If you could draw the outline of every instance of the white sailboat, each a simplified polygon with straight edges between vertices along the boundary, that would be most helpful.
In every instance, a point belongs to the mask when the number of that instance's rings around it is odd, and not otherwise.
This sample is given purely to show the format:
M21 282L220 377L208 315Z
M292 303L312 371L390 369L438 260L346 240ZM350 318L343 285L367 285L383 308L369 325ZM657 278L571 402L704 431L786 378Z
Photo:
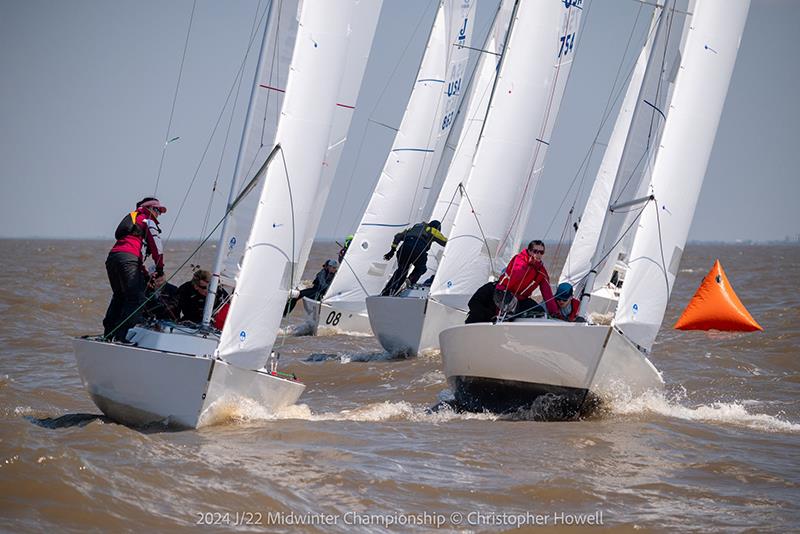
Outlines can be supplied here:
M338 116L339 108L354 106L381 4L356 0L305 0L270 3L260 60L242 143L228 211L241 216L221 235L215 282L226 254L235 248L248 217L238 210L247 194L259 180L264 184L253 216L241 266L227 271L236 282L231 308L221 334L206 326L192 330L178 325L136 326L127 335L132 345L112 343L88 336L73 340L81 380L96 405L111 418L124 423L137 425L158 422L191 429L210 421L208 415L230 404L252 403L270 410L294 403L306 387L291 376L266 368L289 289L297 280L307 256L306 243L314 237L317 222L314 215L314 191L325 190L329 177L324 170L337 155L331 151L349 124L349 118ZM276 42L285 43L296 32L296 38L291 40L291 62L272 62L266 50ZM270 116L268 93L281 93L280 118L275 129L260 127ZM269 85L281 79L287 82L285 87Z
M656 106L653 94L641 93L637 107L648 106L664 121L663 128L654 124L654 131L661 130L660 141L647 152L647 171L639 186L625 187L629 174L618 172L585 284L590 291L604 257L613 248L612 236L623 236L629 211L636 211L629 230L635 233L630 251L623 259L627 270L612 325L529 319L510 323L462 325L443 331L440 337L445 374L460 405L471 410L507 411L531 406L539 397L552 393L560 398L563 417L579 413L587 397L607 398L616 395L635 395L664 387L661 375L647 358L661 324L683 250L715 136L750 2L719 2L715 0L690 1L688 9L670 2L663 9L669 16L686 15L685 23L661 27L653 50L664 50L658 42L663 37L677 45L680 52L676 70L665 69L664 55L650 59L649 71L655 68L661 83L655 85L657 91L666 91L665 107ZM582 310L592 297L587 291L582 298ZM668 35L682 27L681 36Z
M379 294L392 273L393 264L383 258L397 232L423 219L427 199L443 149L462 95L466 68L473 33L475 2L471 0L441 0L406 110L378 182L343 262L322 303L307 301L306 309L314 309L318 327L345 333L371 333L365 300L370 295Z
M497 19L488 51L502 54L498 65L494 56L484 55L482 75L486 84L495 80L490 102L482 105L487 112L467 180L454 174L464 169L453 166L452 185L444 192L452 197L459 182L466 183L465 195L456 211L449 240L428 294L414 291L395 297L370 297L367 301L374 332L386 350L415 356L419 351L438 348L440 332L444 329L465 322L468 300L477 289L499 273L519 247L537 185L543 170L549 141L569 74L582 11L581 2L552 1L545 2L504 2Z

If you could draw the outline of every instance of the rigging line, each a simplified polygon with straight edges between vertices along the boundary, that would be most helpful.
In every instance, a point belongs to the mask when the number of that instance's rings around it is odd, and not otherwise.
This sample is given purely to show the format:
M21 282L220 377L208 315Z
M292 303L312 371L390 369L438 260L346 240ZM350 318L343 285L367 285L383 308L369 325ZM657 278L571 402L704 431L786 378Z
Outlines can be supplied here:
M501 56L501 53L493 52L485 49L467 46L456 43L455 42L452 46L480 52L483 53L497 56Z
M656 199L653 199L654 207L656 211L656 218L658 230L658 239L661 258L662 266L662 271L664 275L665 282L666 288L667 299L669 298L670 288L667 270L664 253L663 244L663 239L660 220L660 215L658 207L658 203Z
M581 180L575 194L576 200L588 173L588 164L603 128L611 115L611 111L618 100L623 93L626 86L624 84L620 87L616 89L616 83L619 79L617 76L609 94L609 99L603 113L593 141L587 151L572 180L568 189L562 198L561 202L545 232L544 236L548 235L560 212L579 176ZM618 69L618 74L624 65L626 56L635 31L642 8L641 3L639 9L627 41L625 50L621 57ZM627 74L623 80L629 80L632 75L636 65L636 61L634 61ZM654 29L651 29L648 33L647 38Z
M415 41L414 37L419 30L434 0L430 0L427 7L423 11L400 56L400 60L396 62L391 74L387 78L386 83L377 98L375 104L367 117L370 118L374 115L397 71L411 44ZM350 193L352 187L356 169L355 163L348 179L348 184L345 192L344 199L346 201ZM367 128L364 128L364 134L362 135L355 159L356 163L360 160L360 155L362 151L364 143L367 137ZM339 235L339 227L342 216L345 210L341 210L334 228L335 233ZM358 213L363 214L366 208L366 204L371 197L368 195L362 205Z
M490 261L490 270L494 276L495 270L492 252L489 247L488 240L486 237L478 216L470 199L466 191L466 188L462 185L460 189L463 195L466 199L470 206L471 211L475 217L476 223L481 234L482 239L487 249L487 253Z
M162 152L158 171L153 196L157 196L158 188L163 168L166 150L169 144L171 127L173 119L182 76L185 58L187 53L189 40L196 6L197 0L194 0L187 30L183 52L180 64L178 77L173 98L172 105L165 136L165 142L162 148Z
M455 190L448 203L444 213L441 218L441 222L442 221L446 220L448 213L454 204L454 202L456 195L463 186L463 182L460 182Z
M231 107L231 112L222 148L220 154L219 162L212 186L211 194L210 194L205 216L200 235L204 235L209 219L210 219L218 184L225 153L228 143L234 117L237 108L242 82L245 76L240 76L238 80L234 101ZM252 23L250 37L252 38L258 27L257 22L262 0L259 0Z
M295 212L292 193L291 182L283 148L280 144L278 144L284 168L286 179L289 198L289 203L292 225L292 258L290 270L289 295L291 298L291 290L295 284L295 268L297 261L295 244L296 246L296 227ZM286 331L283 331L278 349L284 346L287 336Z
M614 80L601 116L602 120L594 139L583 161L579 167L575 177L571 183L564 196L555 215L545 233L545 238L555 220L556 216L561 210L579 174L581 178L572 201L570 212L573 213L579 195L587 178L589 167L588 163L594 152L595 148L598 144L598 138L606 121L610 116L612 108L622 93L622 89L627 84L622 84L615 94L615 89L620 81L620 76L635 33L638 22L643 10L643 5L640 4L634 20L623 52L615 74ZM631 77L635 68L636 62L635 60L633 66L625 78L626 81ZM562 232L562 239L565 237ZM588 10L586 16L588 16Z
M247 59L255 37L255 33L251 38L248 44L245 55L235 76L227 95L205 147L191 180L177 213L175 220L179 219L187 200L191 190L197 178L203 163L212 143L214 136L230 100L233 91L237 84L238 79L242 76ZM174 223L164 243L168 243L176 225ZM259 26L268 12L267 8L261 16Z
M368 121L367 122L379 125L384 127L395 132L395 133L399 131L399 129L379 121L368 119Z
M539 158L539 154L542 149L542 143L536 143L531 165L531 169L526 179L524 187L520 195L520 200L508 228L506 234L500 242L499 250L503 247L510 237L513 229L517 221L522 215L522 211L526 194L530 187L536 173L536 165ZM537 139L544 138L552 109L559 76L562 65L567 56L562 54L559 58L553 79L551 89L549 93L544 115L540 128L540 133ZM564 27L565 34L569 30L572 11L568 11ZM568 84L572 70L570 69L564 84L565 89ZM538 178L533 186L532 196L535 192L535 189L538 184ZM573 55L568 62L573 64L575 55ZM544 170L542 165L540 171Z
M648 203L654 201L654 198L644 203L637 214L625 230L616 241L609 247L608 252L599 259L595 264L591 266L588 272L576 281L572 286L577 287L581 284L584 284L591 271L595 271L610 255L627 235L640 218L645 208L647 207ZM582 292L583 293L587 292L585 286ZM589 293L591 293L591 288L589 288Z

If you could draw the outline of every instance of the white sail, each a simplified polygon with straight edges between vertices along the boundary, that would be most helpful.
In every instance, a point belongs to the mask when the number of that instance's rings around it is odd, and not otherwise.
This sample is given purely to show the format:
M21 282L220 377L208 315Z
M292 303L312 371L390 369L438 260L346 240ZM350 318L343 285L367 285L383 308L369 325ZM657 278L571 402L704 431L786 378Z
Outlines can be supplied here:
M520 2L497 80L494 95L467 185L467 195L461 202L439 270L431 289L431 297L450 307L466 310L467 301L474 291L502 269L519 246L520 235L525 226L535 190L543 168L547 147L573 58L573 48L580 20L581 2L550 1Z
M348 69L348 52L352 28L360 24L374 26L376 20L361 16L359 0L303 0L298 31L276 139L283 150L268 168L231 307L216 353L227 361L246 368L260 368L265 362L274 343L289 289L298 280L303 268L299 261L303 243L316 233L314 208L330 147L329 140L334 125L339 93L345 74L352 74L352 69Z
M340 88L327 152L323 165L322 178L316 193L315 204L311 211L312 219L310 224L314 227L318 227L338 165L356 107L356 103L381 7L382 0L360 0L358 7L358 23L351 30L348 58L343 79ZM310 234L303 245L299 257L299 264L305 265L316 235ZM296 285L300 280L295 280Z
M609 200L622 157L623 149L631 127L635 108L638 102L648 59L651 51L660 10L655 10L653 16L648 36L630 76L629 83L600 166L581 218L579 226L564 264L559 282L569 282L574 285L582 281L591 268L591 261L597 247L601 228L608 208ZM599 275L594 284L595 288L589 288L590 292L600 285L604 285L608 280ZM613 266L614 261L607 262Z
M248 113L235 169L232 200L249 181L260 168L273 148L284 97L297 30L299 0L273 0L269 6L269 10L264 22L267 26L260 53L258 66L252 90L250 108ZM223 256L220 273L223 283L231 286L235 285L246 243L252 224L263 182L245 197L227 219L223 232L224 243L220 244Z
M593 269L586 276L586 284L591 285L590 292L607 285L612 276L612 272L620 260L625 266L629 257L628 252L636 234L635 222L641 210L637 200L646 195L652 172L652 168L663 131L669 100L680 60L680 47L683 40L688 0L667 0L662 8L657 8L655 15L655 31L652 36L652 43L647 49L649 56L619 162L616 167L616 176L591 262Z
M715 0L699 0L690 7L692 17L665 127L651 177L651 191L655 198L644 210L630 255L629 269L621 294L614 323L629 339L645 350L650 349L660 327L685 244L714 140L749 7L749 0L726 2Z
M431 220L439 220L441 224L441 231L445 236L449 235L461 200L459 185L467 182L488 108L500 55L504 45L510 18L513 8L513 0L503 0L498 9L494 22L483 47L469 92L467 106L462 105L461 117L463 121L463 126L438 197L432 211Z
M440 4L423 59L403 119L373 195L351 243L344 262L327 293L325 303L353 312L366 312L365 298L382 290L391 272L390 263L382 259L389 248L394 234L421 219L427 196L449 130L460 100L469 50L455 44L471 45L475 1L447 0Z

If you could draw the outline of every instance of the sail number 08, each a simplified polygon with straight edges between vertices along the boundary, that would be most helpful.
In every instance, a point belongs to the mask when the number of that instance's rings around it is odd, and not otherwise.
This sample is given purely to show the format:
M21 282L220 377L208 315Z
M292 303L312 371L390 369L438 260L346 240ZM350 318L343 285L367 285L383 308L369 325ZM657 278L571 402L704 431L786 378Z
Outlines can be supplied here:
M326 325L330 325L334 326L338 325L339 322L341 318L341 312L338 313L334 311L331 311L328 315L326 319Z

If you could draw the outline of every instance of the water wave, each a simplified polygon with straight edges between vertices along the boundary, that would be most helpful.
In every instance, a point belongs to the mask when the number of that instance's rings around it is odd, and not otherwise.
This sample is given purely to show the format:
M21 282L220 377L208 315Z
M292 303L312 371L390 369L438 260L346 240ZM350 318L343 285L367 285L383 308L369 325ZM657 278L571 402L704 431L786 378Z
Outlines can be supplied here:
M387 401L339 411L314 413L307 404L296 404L273 411L250 401L242 399L234 400L228 399L211 406L201 417L201 426L206 426L229 423L280 420L337 421L375 422L394 421L404 421L436 424L456 420L496 420L499 416L488 413L460 413L448 408L433 411L426 405L417 405L402 401L395 402Z
M762 404L754 401L715 402L693 406L686 406L680 403L680 398L670 399L664 393L649 392L643 395L634 397L620 396L607 401L608 407L614 414L622 415L652 413L668 417L691 421L700 421L733 425L746 427L751 429L772 432L800 433L800 424L791 422L774 415L755 413L748 411L747 405Z

